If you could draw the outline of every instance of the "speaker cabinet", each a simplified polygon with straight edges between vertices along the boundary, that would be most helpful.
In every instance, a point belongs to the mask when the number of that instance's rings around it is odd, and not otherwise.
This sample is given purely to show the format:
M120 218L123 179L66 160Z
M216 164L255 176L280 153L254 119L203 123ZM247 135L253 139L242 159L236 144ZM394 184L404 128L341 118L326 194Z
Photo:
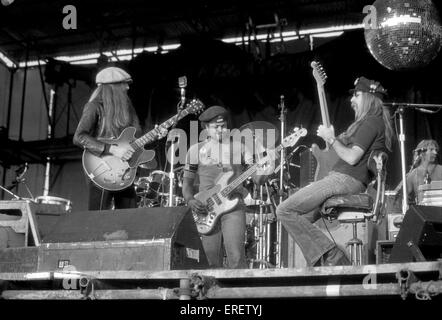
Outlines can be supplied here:
M41 246L37 248L38 264L34 266L28 265L27 271L57 271L69 265L79 271L148 271L194 269L208 268L208 264L195 223L188 207L169 207L167 208L145 208L99 211L72 212L61 217L42 237ZM8 269L12 273L14 266L19 265L21 260L25 260L29 250L16 250L13 255L0 253L0 269Z
M311 150L312 149L308 149L303 151L300 153L300 179L299 183L301 188L306 186L309 184L314 181L317 164L317 161L314 156Z
M411 206L406 213L391 253L390 263L397 263L423 261L431 261L436 260L442 257L442 207L420 206Z

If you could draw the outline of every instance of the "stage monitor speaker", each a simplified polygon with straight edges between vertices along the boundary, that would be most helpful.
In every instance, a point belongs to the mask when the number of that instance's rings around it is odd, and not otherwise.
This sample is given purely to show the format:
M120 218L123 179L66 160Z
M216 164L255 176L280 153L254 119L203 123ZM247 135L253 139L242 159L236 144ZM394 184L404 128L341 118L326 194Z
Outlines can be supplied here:
M392 250L389 263L398 263L424 261L432 261L442 257L442 207L418 206L412 205L406 213Z
M161 270L198 269L207 268L208 264L196 226L189 207L144 208L98 211L73 212L59 218L50 232L42 237L42 250L39 271L49 271L69 265L74 267L78 270Z

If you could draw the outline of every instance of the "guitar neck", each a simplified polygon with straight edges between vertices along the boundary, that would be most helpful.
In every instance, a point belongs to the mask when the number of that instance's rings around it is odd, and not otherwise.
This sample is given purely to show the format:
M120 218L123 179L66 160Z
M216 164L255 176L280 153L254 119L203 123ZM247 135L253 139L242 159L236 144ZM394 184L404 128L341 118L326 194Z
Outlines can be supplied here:
M157 140L157 130L153 129L131 143L131 146L136 150L141 148L145 145L154 141ZM187 110L183 110L179 113L179 117L178 119L178 114L175 115L170 118L161 124L160 127L167 129L170 127L177 121L188 115L189 112Z
M260 162L256 163L251 166L233 181L222 190L221 189L221 194L226 197L227 196L234 190L239 186L258 169L258 167L263 161L261 160ZM276 153L274 154L278 154L281 150L283 146L281 145L276 148Z
M329 127L330 125L329 113L328 110L326 97L324 87L320 85L318 85L318 92L319 100L321 111L322 122L325 126Z
M323 85L317 85L319 100L321 111L322 122L324 126L329 127L330 125L329 113L328 110L326 97L325 92ZM330 147L328 142L326 142L326 149L327 151Z

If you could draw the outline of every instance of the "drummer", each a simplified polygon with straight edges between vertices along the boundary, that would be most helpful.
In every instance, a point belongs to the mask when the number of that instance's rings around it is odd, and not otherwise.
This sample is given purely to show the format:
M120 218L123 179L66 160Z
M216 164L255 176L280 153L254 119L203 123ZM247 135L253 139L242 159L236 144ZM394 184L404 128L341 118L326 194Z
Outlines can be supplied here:
M419 186L425 184L429 184L433 181L442 181L442 165L437 164L437 160L439 149L438 143L434 140L422 140L413 152L413 165L414 169L407 175L407 190L408 196L416 202L420 202L418 191Z

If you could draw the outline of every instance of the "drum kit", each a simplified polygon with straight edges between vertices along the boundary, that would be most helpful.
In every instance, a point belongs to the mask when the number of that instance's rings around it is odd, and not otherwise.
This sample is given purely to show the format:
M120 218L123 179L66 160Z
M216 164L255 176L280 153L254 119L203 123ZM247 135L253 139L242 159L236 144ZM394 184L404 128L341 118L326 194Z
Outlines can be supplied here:
M134 183L137 196L137 203L139 208L160 207L167 207L169 202L170 178L169 173L159 170L153 170L146 176L139 176ZM182 196L183 170L183 166L174 169L175 175L174 174L175 179L173 186L174 190L172 203L176 206L182 206L186 204L184 199Z

